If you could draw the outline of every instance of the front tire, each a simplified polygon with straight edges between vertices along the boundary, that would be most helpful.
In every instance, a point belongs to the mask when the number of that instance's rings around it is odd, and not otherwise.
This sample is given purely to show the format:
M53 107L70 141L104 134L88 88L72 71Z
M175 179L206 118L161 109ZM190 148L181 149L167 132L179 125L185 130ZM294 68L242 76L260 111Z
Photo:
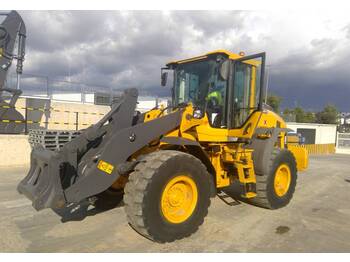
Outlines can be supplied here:
M145 156L135 168L135 171L130 174L129 181L126 185L124 201L128 222L136 231L149 239L159 242L169 242L186 237L197 231L198 227L204 222L204 218L207 214L210 203L210 176L205 167L200 160L189 154L177 151L169 150L164 151L158 151Z
M297 174L296 161L293 154L289 150L277 148L273 150L271 157L270 162L269 172L265 174L256 174L256 180L257 196L254 198L249 200L250 203L257 206L269 209L277 209L285 206L289 203L292 198L295 191L296 184L297 180Z

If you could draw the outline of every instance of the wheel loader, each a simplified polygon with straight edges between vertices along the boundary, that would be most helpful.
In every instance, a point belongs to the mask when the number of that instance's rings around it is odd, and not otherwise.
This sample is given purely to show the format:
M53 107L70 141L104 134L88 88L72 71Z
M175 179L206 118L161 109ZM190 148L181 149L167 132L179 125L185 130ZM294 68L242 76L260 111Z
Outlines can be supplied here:
M235 183L239 188L239 197L254 205L269 209L276 209L286 206L292 198L297 183L297 172L307 168L308 158L306 150L300 147L290 147L286 139L288 130L285 122L262 101L265 95L264 81L265 63L265 52L252 55L237 54L224 50L217 50L200 56L168 63L161 71L161 85L166 86L168 75L172 74L171 83L172 102L166 107L154 108L144 113L135 111L138 97L138 89L127 89L119 100L113 103L110 111L99 121L85 130L77 137L56 151L49 151L40 146L35 147L31 153L31 165L28 175L18 184L18 191L31 200L36 211L46 208L58 209L85 200L92 200L97 208L110 208L117 205L123 200L128 221L132 228L145 237L156 242L169 242L189 236L204 222L212 198Z

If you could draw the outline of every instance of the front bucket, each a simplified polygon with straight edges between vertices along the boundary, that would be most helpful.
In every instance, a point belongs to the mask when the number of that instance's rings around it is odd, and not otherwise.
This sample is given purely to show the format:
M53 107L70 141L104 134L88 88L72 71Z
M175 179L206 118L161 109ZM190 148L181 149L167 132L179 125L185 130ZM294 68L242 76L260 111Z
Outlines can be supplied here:
M32 150L31 157L31 167L27 175L19 184L17 188L18 192L24 195L31 200L34 208L38 211L47 208L60 208L65 206L66 202L63 192L60 177L60 168L62 161L60 161L58 153L39 147L37 147Z

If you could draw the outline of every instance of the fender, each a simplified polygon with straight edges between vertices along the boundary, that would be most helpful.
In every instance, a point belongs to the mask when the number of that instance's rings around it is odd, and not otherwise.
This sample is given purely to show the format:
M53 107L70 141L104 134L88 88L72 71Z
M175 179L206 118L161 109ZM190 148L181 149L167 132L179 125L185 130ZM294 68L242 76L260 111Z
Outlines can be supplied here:
M211 182L211 197L215 197L217 192L216 187L216 172L206 152L205 152L197 141L195 141L180 137L164 137L159 141L167 143L171 145L175 145L184 146L188 151L188 153L194 156L200 160L206 166L207 170L211 176L212 178L210 182Z
M289 130L286 128L257 128L252 138L251 144L247 147L254 150L252 155L254 164L254 169L256 174L265 174L269 172L269 163L270 157L274 148L275 143L277 142L278 136L281 132L285 132ZM264 139L257 137L262 134L265 134L270 133L271 137Z
M174 145L186 146L190 145L193 146L199 146L200 148L200 144L196 141L195 141L188 139L180 137L164 137L159 141L169 144Z

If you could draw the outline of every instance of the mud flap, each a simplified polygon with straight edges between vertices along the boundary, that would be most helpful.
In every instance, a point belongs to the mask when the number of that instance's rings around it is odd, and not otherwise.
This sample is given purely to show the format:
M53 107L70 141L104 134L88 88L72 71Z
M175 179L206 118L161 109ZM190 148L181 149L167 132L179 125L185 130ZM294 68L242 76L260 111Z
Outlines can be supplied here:
M38 211L47 208L62 208L66 203L60 179L60 168L63 161L59 161L59 153L47 150L41 147L35 147L31 154L31 167L27 175L19 184L17 188L18 192L25 195L29 199L31 200L34 208Z

